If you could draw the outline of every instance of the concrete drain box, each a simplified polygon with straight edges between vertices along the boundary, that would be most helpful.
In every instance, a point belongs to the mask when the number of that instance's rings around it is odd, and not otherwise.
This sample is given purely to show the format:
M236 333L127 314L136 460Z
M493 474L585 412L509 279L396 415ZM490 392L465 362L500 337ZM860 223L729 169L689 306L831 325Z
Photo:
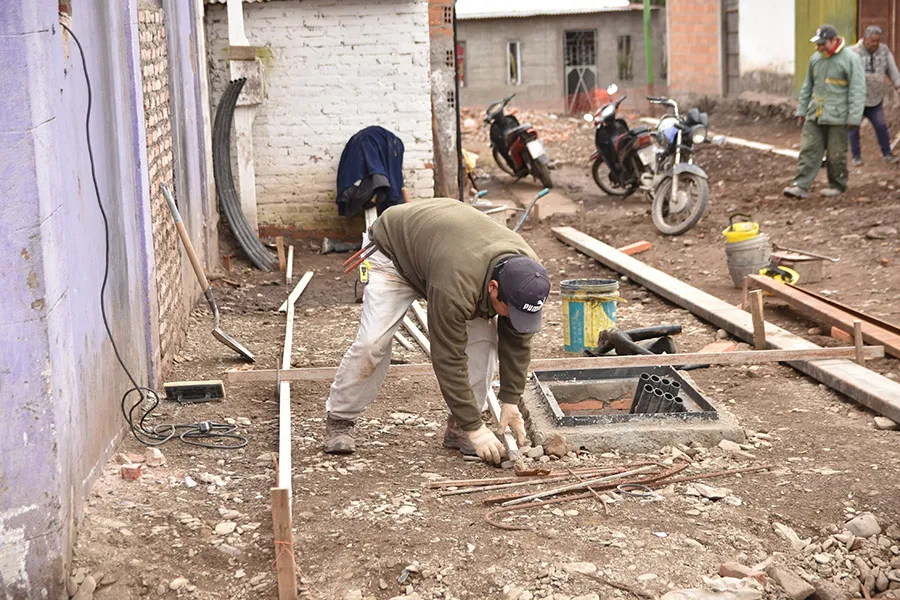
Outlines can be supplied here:
M708 447L715 445L723 439L739 442L745 441L743 430L732 415L704 395L688 375L669 366L643 367L547 371L536 371L531 385L523 397L533 435L560 433L575 447L595 451L616 449L631 452L656 452L663 446L696 442ZM684 412L649 413L629 413L630 407L642 373L668 378L681 384L680 397L684 405Z

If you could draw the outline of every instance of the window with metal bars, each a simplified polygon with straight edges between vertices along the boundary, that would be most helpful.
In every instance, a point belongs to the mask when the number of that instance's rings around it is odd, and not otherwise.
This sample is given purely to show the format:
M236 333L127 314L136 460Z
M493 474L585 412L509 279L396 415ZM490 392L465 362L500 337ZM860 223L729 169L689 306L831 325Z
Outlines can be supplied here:
M509 41L507 44L507 85L519 85L521 82L521 66L520 45L520 41Z
M567 31L565 34L565 66L569 67L580 66L596 66L596 56L595 31Z

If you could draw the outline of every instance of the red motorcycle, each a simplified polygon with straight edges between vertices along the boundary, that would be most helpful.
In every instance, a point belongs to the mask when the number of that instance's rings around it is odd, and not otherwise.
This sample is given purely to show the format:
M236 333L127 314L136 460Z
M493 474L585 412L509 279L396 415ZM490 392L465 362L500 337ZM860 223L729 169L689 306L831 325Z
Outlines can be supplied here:
M543 144L534 128L529 124L520 124L514 115L505 113L504 109L515 95L515 93L488 107L484 121L485 126L490 125L490 137L494 160L503 171L517 178L521 178L531 174L546 188L552 188L552 181L549 170L549 159Z

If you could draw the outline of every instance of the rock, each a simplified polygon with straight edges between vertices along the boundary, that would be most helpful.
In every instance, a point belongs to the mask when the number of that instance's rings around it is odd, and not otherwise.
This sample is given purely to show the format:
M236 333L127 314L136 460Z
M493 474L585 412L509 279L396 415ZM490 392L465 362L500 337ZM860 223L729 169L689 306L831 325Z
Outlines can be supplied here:
M412 514L416 512L416 507L411 505L402 505L397 511L397 515L408 515Z
M853 596L845 588L826 580L818 579L812 583L815 592L811 599L815 600L850 600Z
M527 456L530 458L537 459L544 455L544 449L542 445L539 445L532 448L527 451Z
M804 539L799 538L799 537L793 529L786 525L776 522L773 526L775 530L780 536L791 544L793 550L800 551L810 544L811 540L810 538Z
M75 576L70 576L67 580L67 592L69 597L73 596L77 593L78 589L78 585L75 580Z
M342 600L363 600L363 594L361 590L357 589L353 590L350 590L345 593Z
M526 590L520 594L517 600L533 600L534 597L531 591Z
M378 585L380 590L387 590L389 586L387 582L383 579L379 579Z
M596 593L588 593L590 594L581 595L571 598L571 600L600 600L600 595Z
M867 513L858 516L846 523L844 527L857 537L863 538L867 538L881 533L881 528L877 520L873 515Z
M219 535L228 535L234 532L237 526L236 522L230 521L224 521L217 524L215 528L215 533Z
M565 438L560 434L552 434L543 444L544 451L547 455L554 456L561 458L565 457L568 451L568 445Z
M91 600L93 597L93 593L96 589L97 585L96 581L93 576L88 575L80 585L77 592L73 597L72 600Z
M582 574L591 575L597 572L598 568L595 564L588 562L576 562L562 565L562 570L570 574Z
M713 500L717 500L722 499L731 494L732 490L725 488L719 488L703 484L695 483L693 486L701 496Z
M889 226L881 226L872 228L866 232L865 237L869 239L877 240L888 239L896 237L898 233L896 228Z
M186 475L184 479L184 482L186 486L190 489L195 487L198 485L196 481L188 475Z
M228 556L238 557L242 554L241 550L235 547L228 544L223 543L216 546L216 549L220 552Z
M883 592L888 590L890 582L886 574L881 572L876 579L875 584L875 588L877 592Z
M176 591L188 584L188 579L184 577L178 577L174 579L169 583L169 589L175 591Z
M158 448L150 447L145 450L144 455L144 460L147 465L153 467L158 467L165 464L166 460L162 452Z
M654 580L658 578L658 577L659 576L654 573L644 573L646 574L639 575L637 578L638 581L644 582Z
M725 330L721 329L718 329L716 333L716 338L720 340L723 340L728 338L728 334Z
M719 575L723 577L731 577L739 579L752 578L765 585L767 580L767 576L764 572L755 570L751 568L736 562L725 562L720 565L719 571Z
M892 431L900 429L900 424L886 417L877 416L873 419L876 430L883 430Z
M503 589L502 600L518 600L520 595L523 593L524 589L511 585L506 585Z
M808 330L808 335L821 335L823 334L823 330L819 327L814 327L809 329Z
M766 571L767 575L773 579L785 592L789 596L794 600L804 600L815 593L815 588L797 575L786 568L774 565L770 565Z
M120 472L123 479L130 481L134 481L141 477L142 467L141 463L130 463L121 465Z
M718 445L718 447L727 452L734 453L732 452L741 451L740 445L730 440L722 439Z

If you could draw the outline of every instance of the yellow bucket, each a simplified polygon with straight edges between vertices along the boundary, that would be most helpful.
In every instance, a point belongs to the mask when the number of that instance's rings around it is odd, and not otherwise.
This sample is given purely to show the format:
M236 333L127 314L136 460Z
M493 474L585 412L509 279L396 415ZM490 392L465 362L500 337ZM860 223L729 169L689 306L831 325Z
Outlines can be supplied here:
M560 294L562 301L562 316L564 347L566 352L582 354L586 349L597 349L599 332L616 327L616 302L620 300L617 281L605 279L574 279L560 282Z
M739 214L734 214L729 217L729 226L721 232L728 243L735 243L749 240L759 236L759 224L750 221L734 222L734 217L743 217L750 220L749 215Z

